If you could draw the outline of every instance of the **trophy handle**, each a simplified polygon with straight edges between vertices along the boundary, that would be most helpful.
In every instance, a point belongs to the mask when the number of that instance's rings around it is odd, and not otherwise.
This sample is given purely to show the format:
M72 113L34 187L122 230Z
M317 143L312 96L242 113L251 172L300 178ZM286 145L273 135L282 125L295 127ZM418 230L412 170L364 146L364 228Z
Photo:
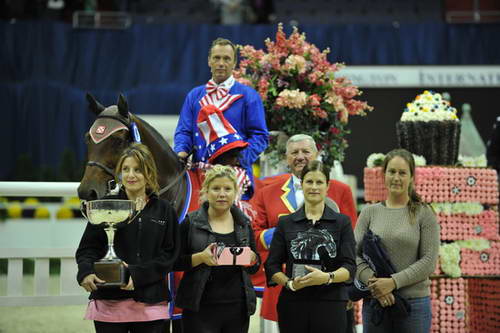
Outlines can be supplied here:
M86 200L82 200L80 203L80 211L83 217L88 221L89 221L89 219L86 212L87 212L87 202Z

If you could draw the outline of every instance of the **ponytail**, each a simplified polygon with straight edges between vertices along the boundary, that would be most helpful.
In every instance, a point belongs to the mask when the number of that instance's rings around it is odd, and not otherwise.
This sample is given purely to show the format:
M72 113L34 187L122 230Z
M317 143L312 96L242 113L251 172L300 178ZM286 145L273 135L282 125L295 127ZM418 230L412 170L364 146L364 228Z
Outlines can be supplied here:
M408 211L409 209L410 224L412 224L416 223L416 217L417 211L419 206L423 204L423 202L419 194L415 191L413 182L414 181L410 182L408 190L409 194Z

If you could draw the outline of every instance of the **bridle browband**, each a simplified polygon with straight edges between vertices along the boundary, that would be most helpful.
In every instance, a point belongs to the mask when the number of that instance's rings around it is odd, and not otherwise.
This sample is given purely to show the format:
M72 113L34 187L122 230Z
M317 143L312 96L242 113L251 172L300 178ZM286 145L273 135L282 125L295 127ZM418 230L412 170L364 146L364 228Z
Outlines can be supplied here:
M187 163L183 170L180 174L176 176L173 181L159 191L159 196L166 192L176 184L186 173L188 169L188 165ZM88 166L92 166L100 168L113 177L113 179L117 179L115 173L112 169L101 163L96 161L88 161L87 164ZM129 113L129 118L110 116L112 115L101 115L96 118L96 120L102 118L109 118L120 122L125 125L128 129L130 126L130 118L133 114Z

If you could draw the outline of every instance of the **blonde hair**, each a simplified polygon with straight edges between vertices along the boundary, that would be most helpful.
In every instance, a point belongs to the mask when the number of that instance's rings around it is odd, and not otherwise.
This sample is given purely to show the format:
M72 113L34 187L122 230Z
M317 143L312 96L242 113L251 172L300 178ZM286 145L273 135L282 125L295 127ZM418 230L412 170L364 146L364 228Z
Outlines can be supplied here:
M237 179L235 170L231 166L215 165L206 172L204 181L200 190L200 203L207 201L207 195L209 187L213 180L217 178L221 178L225 177L229 179L233 183L237 198L239 190L237 184Z
M115 169L116 182L122 182L117 178L121 176L122 170L122 166L126 158L132 157L138 162L140 170L144 176L146 183L146 193L154 193L158 194L159 190L159 186L158 182L157 169L153 156L148 147L143 144L137 143L133 143L124 150L120 157Z

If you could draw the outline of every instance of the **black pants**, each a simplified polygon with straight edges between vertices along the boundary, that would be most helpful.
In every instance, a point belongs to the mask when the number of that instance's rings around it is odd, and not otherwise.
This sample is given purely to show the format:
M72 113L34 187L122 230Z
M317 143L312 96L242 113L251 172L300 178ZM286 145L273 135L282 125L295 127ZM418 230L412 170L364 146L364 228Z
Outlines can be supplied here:
M142 333L146 332L151 333L162 333L164 326L164 320L155 320L157 321L134 322L116 323L112 322L108 322L94 321L94 325L97 333Z
M165 320L164 326L163 333L183 333L182 319L176 319L174 320Z
M350 308L352 309L346 311L346 319L347 323L346 324L346 328L345 332L348 333L353 333L355 332L354 313L354 308Z
M244 302L238 303L201 305L199 311L195 312L184 308L182 317L183 331L187 333L247 333L249 328L249 317L247 313L246 305Z
M306 333L329 332L345 332L347 324L346 307L347 301L323 301L319 300L295 301L282 301L281 296L277 304L278 320L278 325L281 333Z

